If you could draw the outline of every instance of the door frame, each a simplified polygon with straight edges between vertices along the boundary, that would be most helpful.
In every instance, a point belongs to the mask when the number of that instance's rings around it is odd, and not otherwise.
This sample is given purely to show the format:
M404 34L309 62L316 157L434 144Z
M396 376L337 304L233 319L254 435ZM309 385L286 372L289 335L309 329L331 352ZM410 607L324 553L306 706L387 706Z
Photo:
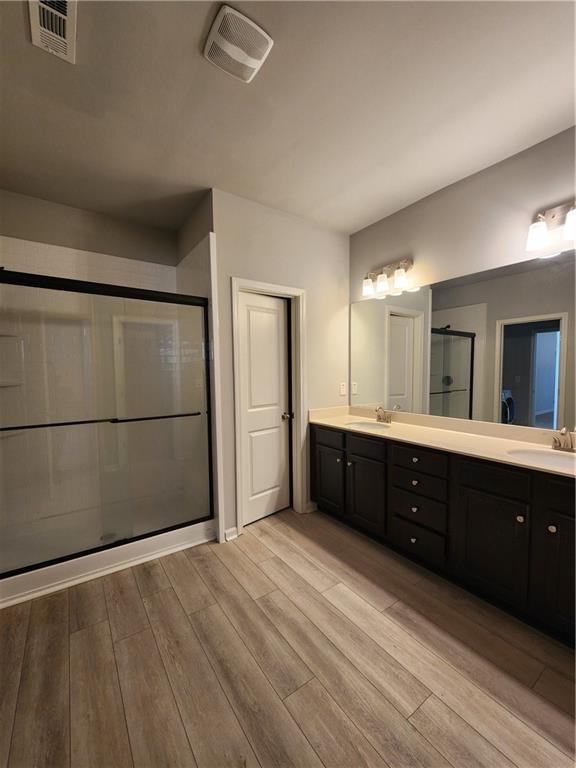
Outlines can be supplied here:
M244 505L244 480L242 470L242 436L243 432L242 401L242 382L240 372L240 320L239 293L260 294L290 300L290 348L292 403L294 415L292 430L292 444L291 448L292 468L292 508L299 513L307 512L308 468L306 458L307 407L306 345L305 341L306 317L306 293L304 289L272 284L232 276L232 312L235 436L236 504L236 518L237 534L241 535L244 525L245 514Z
M425 388L424 382L429 380L430 376L429 372L430 366L429 354L425 354L425 323L424 310L416 310L394 305L387 305L384 320L384 336L386 345L385 354L388 361L390 351L389 344L390 316L394 315L413 319L414 323L413 332L413 412L418 413L428 412L428 408L424 409L429 397L429 386ZM384 384L385 390L385 407L387 407L389 392L388 379L387 376ZM425 369L428 369L428 374L425 378Z
M504 326L551 320L558 320L560 324L560 349L558 395L558 423L563 425L565 408L567 357L568 312L562 312L554 313L501 319L496 321L495 356L494 388L493 399L493 419L496 424L501 424L500 420L501 398L503 353L504 349L503 340Z

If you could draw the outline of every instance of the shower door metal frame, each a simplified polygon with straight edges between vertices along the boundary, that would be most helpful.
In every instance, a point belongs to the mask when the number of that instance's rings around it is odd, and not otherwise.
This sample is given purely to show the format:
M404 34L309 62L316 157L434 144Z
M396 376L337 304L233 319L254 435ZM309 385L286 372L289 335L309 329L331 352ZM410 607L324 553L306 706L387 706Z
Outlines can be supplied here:
M431 334L457 337L470 338L471 342L470 367L469 413L468 419L473 421L473 417L474 373L474 357L475 339L476 333L452 330L444 328L431 328Z
M0 284L5 284L94 295L99 295L180 305L197 306L202 308L204 328L203 337L206 391L207 438L209 483L209 515L193 520L106 544L96 547L16 569L0 574L0 580L117 547L172 531L188 527L214 519L212 407L211 390L209 322L208 299L190 295L123 286L8 270L0 266ZM0 426L0 432L106 423L120 424L143 421L161 420L203 415L201 410L187 413L133 418L117 418L85 420L4 427Z

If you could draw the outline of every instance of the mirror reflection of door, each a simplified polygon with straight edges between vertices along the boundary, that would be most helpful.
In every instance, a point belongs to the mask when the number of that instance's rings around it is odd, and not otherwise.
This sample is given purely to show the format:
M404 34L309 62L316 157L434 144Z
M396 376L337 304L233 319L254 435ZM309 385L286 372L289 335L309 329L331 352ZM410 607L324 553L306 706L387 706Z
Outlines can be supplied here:
M552 429L559 428L559 411L562 400L561 383L561 318L547 319L536 319L524 322L504 323L502 338L501 387L501 400L500 419L501 423Z
M397 406L404 411L413 411L414 381L414 318L391 314L389 322L389 359L391 363L389 367L388 388L388 408L392 409Z

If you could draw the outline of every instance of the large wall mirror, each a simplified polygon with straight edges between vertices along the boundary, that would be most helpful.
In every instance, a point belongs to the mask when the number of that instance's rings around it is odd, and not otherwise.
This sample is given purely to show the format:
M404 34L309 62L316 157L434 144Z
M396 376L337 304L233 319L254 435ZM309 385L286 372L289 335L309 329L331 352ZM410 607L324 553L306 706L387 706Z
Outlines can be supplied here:
M575 257L573 251L550 259L537 259L436 284L414 293L356 302L351 305L351 373L350 388L352 405L387 408L435 415L552 429L575 425L574 328L575 304Z

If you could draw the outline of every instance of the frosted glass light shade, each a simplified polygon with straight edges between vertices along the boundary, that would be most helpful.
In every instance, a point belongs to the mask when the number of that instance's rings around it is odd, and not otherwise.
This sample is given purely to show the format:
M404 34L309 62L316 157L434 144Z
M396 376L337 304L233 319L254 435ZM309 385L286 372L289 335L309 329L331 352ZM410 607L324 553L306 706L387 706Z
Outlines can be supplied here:
M379 295L384 295L390 291L390 286L388 278L386 274L383 273L378 275L376 283L376 293Z
M394 289L402 291L407 287L407 279L406 270L403 268L397 268L394 273Z
M576 208L572 208L567 214L566 217L563 230L563 239L565 240L572 241L576 240Z
M374 284L372 278L365 278L363 281L362 292L362 296L367 298L374 296Z
M531 224L529 228L526 244L526 251L532 252L544 249L549 245L549 234L547 225L545 221L540 220Z
M421 287L419 286L415 286L407 289L407 293L408 292L412 293L420 291Z

